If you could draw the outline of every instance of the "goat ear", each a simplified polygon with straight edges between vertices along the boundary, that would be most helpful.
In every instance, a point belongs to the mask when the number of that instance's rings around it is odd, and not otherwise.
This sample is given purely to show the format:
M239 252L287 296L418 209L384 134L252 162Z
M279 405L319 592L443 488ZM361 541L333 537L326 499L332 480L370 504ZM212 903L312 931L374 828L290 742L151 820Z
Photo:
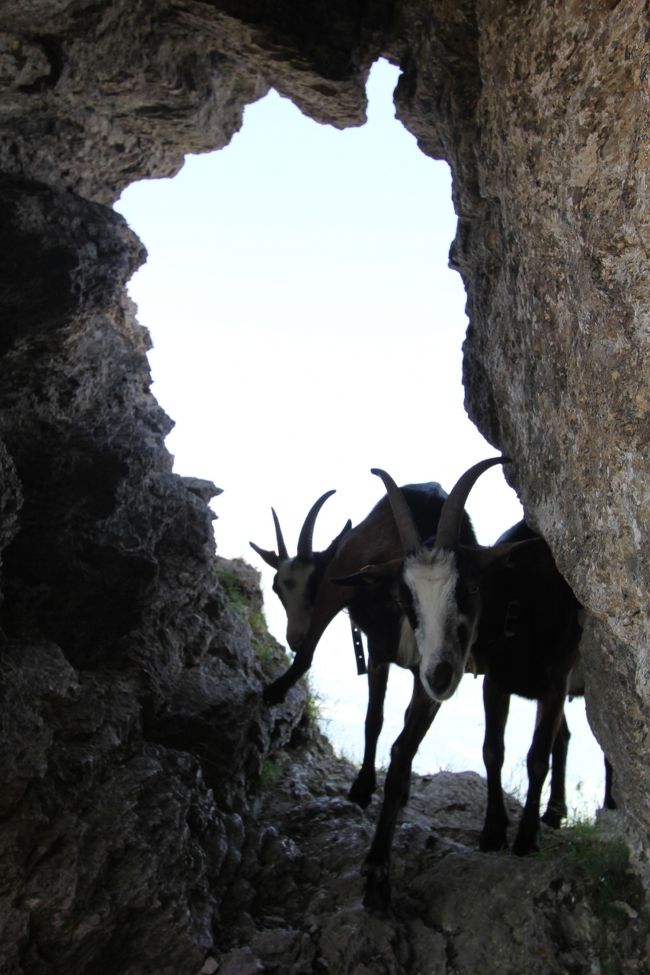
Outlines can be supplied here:
M248 543L256 553L261 556L264 561L273 568L278 569L280 562L280 557L273 551L263 549L252 542Z
M368 587L382 583L391 582L398 576L401 569L403 561L400 557L384 563L366 565L356 572L344 577L332 578L331 582L337 585L356 587Z
M330 561L334 556L341 540L351 528L353 523L349 519L342 530L332 541L324 553L327 561Z
M502 543L483 549L471 549L472 557L479 571L483 571L492 567L498 566L503 569L509 569L516 568L520 561L520 557L534 551L534 547L539 548L539 543L544 540L539 537L510 543Z

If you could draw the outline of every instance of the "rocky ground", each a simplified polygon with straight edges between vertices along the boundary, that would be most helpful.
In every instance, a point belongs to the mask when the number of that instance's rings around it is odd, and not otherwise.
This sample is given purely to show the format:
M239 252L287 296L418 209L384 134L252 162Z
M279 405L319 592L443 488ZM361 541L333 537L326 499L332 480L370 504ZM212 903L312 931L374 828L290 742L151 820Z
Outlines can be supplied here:
M345 798L354 773L350 764L335 757L327 740L302 728L294 737L293 746L266 765L255 807L256 822L249 824L240 871L225 899L224 929L228 934L222 953L208 958L202 971L230 975L269 973L352 975L510 975L640 975L648 972L649 927L642 889L628 866L626 847L616 836L616 814L609 814L595 826L582 825L556 833L544 826L542 853L521 859L508 854L480 854L477 849L485 797L485 781L475 773L443 773L414 779L412 794L396 834L393 857L393 905L389 918L376 917L363 909L361 864L370 842L381 798L376 797L366 813ZM516 820L520 806L510 799L511 820Z
M362 867L381 802L381 790L365 812L346 798L355 770L338 756L318 729L316 710L302 682L289 694L286 704L271 709L261 704L261 683L287 665L282 649L265 630L257 573L247 564L217 559L213 614L220 613L205 651L195 657L189 652L199 616L187 631L185 666L178 673L167 706L144 718L129 672L74 669L54 643L1 644L4 680L0 690L2 741L0 752L0 975L7 975L399 975L647 975L650 925L641 884L628 865L628 849L617 835L617 814L595 827L544 832L542 853L526 859L477 852L486 785L474 772L416 778L396 832L392 866L393 902L389 916L379 918L364 909ZM509 801L513 822L520 809Z

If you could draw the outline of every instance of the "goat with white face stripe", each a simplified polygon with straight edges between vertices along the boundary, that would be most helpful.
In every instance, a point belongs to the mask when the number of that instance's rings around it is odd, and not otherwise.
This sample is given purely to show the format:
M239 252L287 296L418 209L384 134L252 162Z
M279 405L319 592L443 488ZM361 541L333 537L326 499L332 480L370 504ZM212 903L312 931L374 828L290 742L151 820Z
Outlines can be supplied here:
M371 565L344 582L349 585L371 582L385 587L388 576L399 583L404 610L411 622L418 650L421 693L413 701L402 732L393 746L386 782L385 797L365 867L366 877L365 905L382 912L390 901L389 860L397 813L408 785L412 760L439 706L453 694L472 654L477 672L485 674L484 697L486 728L483 752L488 780L488 804L479 847L485 851L502 849L507 843L506 832L508 824L501 787L504 733L511 693L538 701L538 719L527 759L529 784L526 802L512 850L521 855L537 849L540 799L551 753L558 757L557 782L562 788L568 733L563 712L570 673L577 663L580 635L579 604L555 565L551 551L544 541L522 523L506 532L501 543L486 549L466 545L458 538L458 527L470 489L483 471L505 459L497 458L478 463L463 475L452 490L441 513L434 547L429 549L418 534L402 492L385 472L374 470L384 481L402 541L404 557L391 566Z
M468 585L466 577L460 573L453 554L437 546L432 549L423 551L405 558L402 573L402 582L407 592L410 605L409 615L420 657L419 664L420 679L427 693L436 701L443 702L452 696L465 672L476 629L478 588Z
M358 573L340 581L352 585L376 582L386 586L391 576L399 584L401 605L415 635L419 676L425 691L435 702L442 703L453 695L467 669L472 646L475 641L481 607L480 576L491 563L508 556L511 545L484 549L459 543L459 528L465 515L464 504L471 487L481 472L498 463L504 463L502 457L477 464L460 479L445 502L437 528L434 547L425 545L408 505L400 489L384 470L372 470L384 482L402 544L403 558L388 565L367 565Z

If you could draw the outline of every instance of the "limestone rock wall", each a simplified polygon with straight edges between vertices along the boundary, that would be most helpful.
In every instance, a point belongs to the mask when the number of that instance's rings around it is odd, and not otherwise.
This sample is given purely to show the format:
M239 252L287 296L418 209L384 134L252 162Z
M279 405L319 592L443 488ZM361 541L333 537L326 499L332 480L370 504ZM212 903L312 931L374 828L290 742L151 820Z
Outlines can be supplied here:
M649 555L650 493L648 378L650 374L648 152L649 140L647 71L649 16L646 2L578 4L508 4L494 1L448 11L437 4L424 30L420 4L405 4L404 31L409 52L396 96L398 114L426 152L449 160L454 177L454 202L460 220L450 258L465 279L470 323L464 346L464 376L467 411L486 437L515 461L507 472L528 516L551 544L559 566L590 615L585 666L590 720L619 773L619 786L641 854L650 826L646 795L650 756Z
M208 500L219 491L209 482L175 476L163 440L172 425L150 393L146 331L137 324L124 284L145 253L120 216L67 190L7 177L2 181L3 349L0 389L1 440L2 588L0 647L0 967L3 975L99 972L197 973L214 941L224 888L237 865L244 837L241 817L268 750L285 744L300 719L305 690L298 689L286 707L273 713L260 709L259 692L266 668L284 656L277 647L266 645L266 664L256 650L248 620L219 578ZM254 580L243 586L248 602L259 597Z
M481 197L490 203L477 249L492 252L481 260L490 278L472 274L470 309L472 323L465 346L465 377L469 412L493 441L516 459L515 481L526 509L552 545L559 566L594 617L598 636L586 660L589 715L619 772L627 808L645 836L650 828L645 785L650 754L649 559L650 496L648 492L649 401L650 221L646 180L650 168L647 79L649 11L645 3L523 5L516 13L496 3L481 4L482 28L479 55L483 85L478 110ZM615 702L623 687L625 704Z
M130 180L175 173L185 154L224 146L241 123L243 108L273 86L314 118L341 127L363 123L367 69L380 54L403 67L395 99L399 115L427 153L450 160L459 223L451 258L467 285L470 325L464 349L467 409L487 437L514 458L512 481L590 615L586 671L590 718L616 768L618 796L639 863L647 862L650 828L648 605L647 384L647 5L639 0L591 3L422 0L297 0L275 5L258 0L29 0L4 0L0 5L0 668L2 679L0 759L0 969L9 975L95 972L133 975L198 972L215 944L224 944L223 899L241 874L241 908L253 910L248 890L266 848L251 841L260 808L255 791L268 756L300 733L304 689L297 689L283 710L261 709L258 689L280 656L274 646L261 655L254 619L242 605L258 599L245 570L216 565L208 501L218 488L173 475L163 440L171 424L150 394L146 332L138 325L124 287L145 252L110 204ZM245 969L236 939L224 973L273 966L271 948ZM384 957L382 971L408 971L416 962ZM359 957L340 962L358 973ZM286 950L303 950L291 935Z

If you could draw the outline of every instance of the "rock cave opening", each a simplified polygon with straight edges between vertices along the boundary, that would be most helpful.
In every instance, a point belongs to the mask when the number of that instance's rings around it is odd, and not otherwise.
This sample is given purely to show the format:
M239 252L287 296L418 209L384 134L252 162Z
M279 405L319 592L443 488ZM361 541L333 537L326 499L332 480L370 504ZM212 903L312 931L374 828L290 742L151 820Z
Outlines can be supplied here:
M501 975L505 957L518 973L646 972L650 880L648 578L648 222L647 3L642 0L595 4L314 0L155 0L7 0L0 21L0 235L1 375L0 390L0 969L4 975L202 975L250 972L447 971ZM410 254L398 302L385 300L372 325L372 341L354 335L368 308L336 305L329 279L315 283L274 369L275 349L249 329L234 394L203 409L209 425L198 434L200 456L175 473L165 442L172 424L152 392L146 332L137 321L126 285L144 259L144 247L112 204L131 182L171 177L187 157L238 144L242 113L272 89L336 132L339 147L361 137L368 69L381 56L404 70L395 93L396 116L424 151L420 164L433 174L433 159L449 161L457 221L443 242L466 287L468 327L462 362L468 415L493 445L514 459L508 477L586 611L590 640L584 654L589 717L617 773L619 809L597 823L595 845L561 829L542 858L477 854L484 780L445 773L447 797L438 805L440 777L413 777L408 809L393 846L394 917L380 920L363 910L363 871L381 799L366 811L347 800L353 770L320 735L299 683L282 707L266 707L261 692L282 650L259 625L260 592L251 573L241 570L231 590L215 565L210 499L217 483L218 542L224 551L230 498L243 498L244 521L230 550L250 557L247 542L272 540L271 504L293 541L306 509L323 490L337 488L317 527L326 538L366 512L380 489L367 468L382 464L400 479L452 481L462 464L454 450L437 452L439 429L417 426L456 361L464 324L454 329L453 353L437 356L431 319L440 305L428 240L438 216L425 219L427 303L411 301L416 255ZM235 306L254 288L281 317L297 293L292 280L311 268L308 236L289 259L271 232L265 249L285 266L257 285L241 262ZM219 385L213 359L236 376L231 340L215 329L221 341L212 356L200 334L174 354L197 395ZM348 279L358 298L362 249L331 205L331 258L349 244ZM247 226L210 274L213 310L224 317L223 276L252 241ZM253 188L274 200L274 128L254 160ZM341 421L328 417L319 439L298 434L298 420L312 421L314 398L344 406ZM424 445L414 470L385 454L386 431ZM298 497L278 494L277 444L287 445ZM430 194L379 168L379 184L394 182L422 217ZM395 276L411 230L394 239L387 270L369 269L378 285ZM225 438L237 459L251 460L244 485L234 490ZM334 467L320 463L331 440L350 480L329 481ZM390 215L385 191L367 222L376 236ZM404 339L414 319L428 335L423 355ZM306 213L330 186L327 172L302 200ZM162 394L162 376L155 391L182 428L184 410ZM256 415L249 412L251 361L258 363ZM344 665L357 683L346 630L340 641ZM174 323L182 339L189 316L188 293ZM410 381L402 403L390 381L395 371ZM216 445L216 467L204 469L205 444ZM300 370L287 357L299 344L307 351ZM371 183L382 149L357 180ZM368 434L368 416L381 418L377 443ZM341 446L350 428L355 434L348 457ZM161 272L173 282L179 258ZM309 142L328 131L311 125Z
M243 127L228 146L213 154L189 157L175 178L141 182L126 189L116 206L144 243L150 256L128 285L141 321L152 335L151 362L155 396L176 424L166 441L178 473L213 480L225 492L212 502L219 555L247 560L261 570L266 614L271 632L282 644L287 619L271 588L273 572L248 549L248 540L269 538L271 505L279 511L286 537L296 539L307 508L322 491L334 486L338 492L319 516L316 542L324 547L348 516L359 522L379 497L368 470L379 463L393 471L402 483L435 479L449 487L460 470L493 451L464 412L460 350L466 328L465 295L460 276L447 265L456 224L448 165L426 157L395 116L392 101L400 70L380 59L368 79L368 120L364 126L342 131L315 123L274 91L245 110ZM318 701L322 725L336 748L355 763L361 760L367 685L355 673L347 620L340 616L331 623L321 642L309 678ZM424 774L444 769L483 771L481 752L483 721L480 683L467 678L421 746L414 768ZM588 725L583 700L575 699L568 712L572 733L568 778L572 814L589 817L601 805L603 790L602 752ZM521 505L496 471L477 486L469 509L485 545L521 517ZM504 776L515 795L526 791L525 742L534 723L534 706L513 698ZM411 675L393 667L379 764L386 764L410 694Z

